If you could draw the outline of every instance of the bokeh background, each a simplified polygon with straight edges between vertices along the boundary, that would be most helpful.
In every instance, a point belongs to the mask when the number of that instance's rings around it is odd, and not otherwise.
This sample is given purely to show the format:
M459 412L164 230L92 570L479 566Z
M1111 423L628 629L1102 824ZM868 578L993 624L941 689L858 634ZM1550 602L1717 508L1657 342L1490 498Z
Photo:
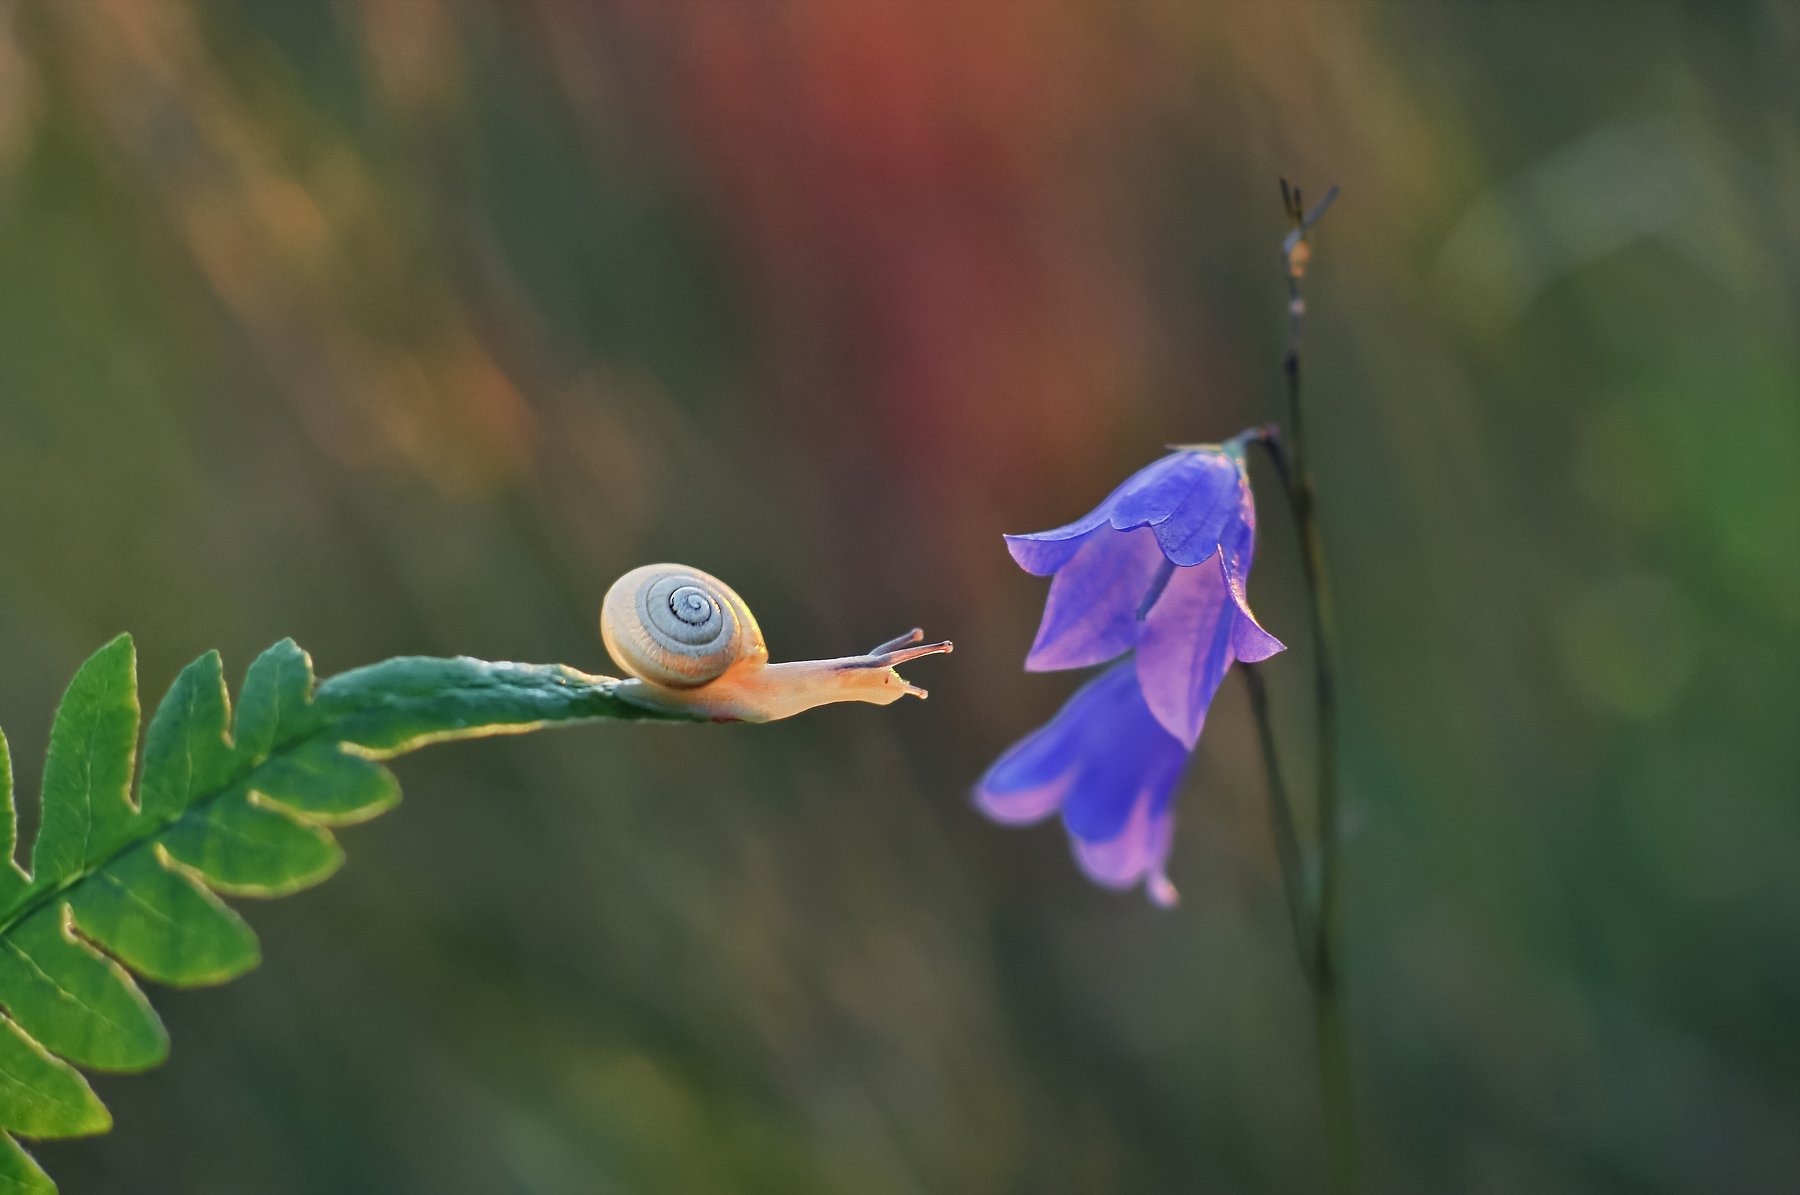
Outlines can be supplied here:
M745 593L780 657L843 655L919 623L959 652L912 668L931 702L831 709L767 728L598 727L433 749L400 764L408 804L349 837L350 867L321 890L248 910L266 943L261 970L219 991L155 993L176 1042L167 1067L99 1082L117 1131L39 1150L69 1192L1308 1192L1320 1175L1307 1003L1292 959L1244 692L1228 684L1182 791L1173 914L1083 883L1056 828L993 828L966 801L985 762L1060 704L1077 679L1020 672L1044 588L1012 567L998 536L1066 521L1170 442L1216 439L1279 414L1281 175L1344 194L1317 237L1309 349L1315 458L1344 629L1349 985L1372 1190L1429 1192L1790 1192L1800 1151L1800 7L1792 3L657 3L70 0L0 6L0 709L32 792L56 695L85 655L121 628L137 634L147 697L211 646L238 672L268 642L293 634L326 674L411 651L605 666L593 617L611 578L654 558L705 566ZM1305 780L1308 648L1290 525L1267 482L1253 600L1293 649L1269 668L1298 779Z

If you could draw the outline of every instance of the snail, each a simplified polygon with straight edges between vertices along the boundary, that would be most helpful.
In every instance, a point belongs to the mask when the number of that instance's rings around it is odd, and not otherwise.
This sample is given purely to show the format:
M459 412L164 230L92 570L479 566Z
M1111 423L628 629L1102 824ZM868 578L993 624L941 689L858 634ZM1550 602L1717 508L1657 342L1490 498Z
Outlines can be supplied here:
M888 705L908 693L924 699L927 693L895 673L895 666L926 655L953 651L951 642L922 644L923 632L917 628L864 654L829 660L771 663L759 626L740 596L720 579L692 567L668 563L640 566L618 579L607 592L600 613L601 635L609 655L632 678L619 685L618 696L650 708L699 714L720 721L763 722L787 717L823 704L851 701Z

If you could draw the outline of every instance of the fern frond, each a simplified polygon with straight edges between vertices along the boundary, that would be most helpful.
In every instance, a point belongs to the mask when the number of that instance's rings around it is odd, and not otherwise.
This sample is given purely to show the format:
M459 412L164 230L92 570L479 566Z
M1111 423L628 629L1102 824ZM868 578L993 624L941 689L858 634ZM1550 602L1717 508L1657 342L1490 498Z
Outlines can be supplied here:
M270 647L248 668L234 721L218 655L208 652L181 672L148 724L136 800L131 789L140 717L133 643L123 634L89 658L73 679L55 716L43 782L42 815L28 873L18 865L10 756L0 733L0 1194L55 1192L55 1185L14 1138L58 1138L106 1132L111 1116L77 1069L131 1072L157 1066L168 1055L168 1035L132 974L176 987L221 983L259 962L257 937L220 895L274 897L298 891L331 876L344 857L329 827L368 820L399 801L398 783L381 761L434 742L530 730L593 719L685 720L622 700L618 681L561 667L403 656L315 683L309 657L289 639Z

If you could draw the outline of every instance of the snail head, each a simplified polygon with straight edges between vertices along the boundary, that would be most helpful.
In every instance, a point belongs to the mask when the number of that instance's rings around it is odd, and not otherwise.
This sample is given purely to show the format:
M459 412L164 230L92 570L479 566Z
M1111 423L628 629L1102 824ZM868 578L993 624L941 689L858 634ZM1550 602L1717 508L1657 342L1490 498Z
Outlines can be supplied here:
M900 665L912 660L934 654L947 654L955 650L952 642L921 643L925 634L918 627L905 634L877 646L864 655L849 657L830 662L836 670L845 674L846 688L866 686L873 693L891 686L898 688L894 695L879 703L884 704L903 695L913 695L922 699L928 696L927 691L906 681L894 670ZM867 678L865 683L855 679L859 674Z

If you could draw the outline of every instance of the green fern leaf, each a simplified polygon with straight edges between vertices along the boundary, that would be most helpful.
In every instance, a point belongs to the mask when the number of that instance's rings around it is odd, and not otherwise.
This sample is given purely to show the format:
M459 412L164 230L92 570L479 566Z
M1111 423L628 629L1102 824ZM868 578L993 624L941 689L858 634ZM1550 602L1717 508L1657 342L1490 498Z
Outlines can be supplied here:
M81 1136L108 1131L111 1116L77 1069L130 1072L156 1066L168 1056L168 1035L132 974L176 987L222 983L257 965L256 935L220 895L274 897L298 891L330 877L344 857L329 827L361 822L393 807L401 793L381 761L431 743L596 719L687 720L622 700L618 681L561 667L415 657L396 658L315 684L309 657L289 639L261 654L246 674L234 723L218 653L203 655L180 673L146 728L136 801L130 788L140 721L133 641L123 634L88 659L72 681L55 716L44 777L42 814L29 874L18 865L9 747L0 733L0 1106L0 1195L53 1193L56 1187L15 1139Z

